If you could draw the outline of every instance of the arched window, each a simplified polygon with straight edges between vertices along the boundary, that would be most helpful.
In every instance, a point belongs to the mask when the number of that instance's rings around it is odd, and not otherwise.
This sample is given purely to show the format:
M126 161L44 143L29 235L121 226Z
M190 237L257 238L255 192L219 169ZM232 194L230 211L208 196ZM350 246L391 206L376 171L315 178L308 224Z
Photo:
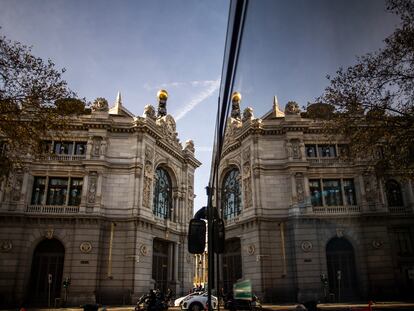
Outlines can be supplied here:
M240 175L238 169L233 169L227 173L223 181L222 188L222 203L223 215L224 219L230 219L240 214L242 207L242 203L240 181Z
M394 180L390 180L386 182L386 192L388 204L389 207L393 207L404 206L403 201L401 189L399 183Z
M168 173L165 169L161 168L157 168L155 172L154 190L153 201L153 212L155 216L166 219L170 219L172 210L172 192L171 181L170 177Z

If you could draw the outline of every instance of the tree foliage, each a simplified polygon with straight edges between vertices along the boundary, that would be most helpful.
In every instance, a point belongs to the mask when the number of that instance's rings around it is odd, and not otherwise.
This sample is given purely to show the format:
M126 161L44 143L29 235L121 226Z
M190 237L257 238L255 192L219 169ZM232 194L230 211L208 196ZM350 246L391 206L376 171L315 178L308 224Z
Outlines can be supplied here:
M317 101L334 106L334 110L326 129L332 133L340 133L349 139L351 155L362 158L376 158L376 165L380 172L389 169L397 170L401 173L413 175L414 135L414 0L388 0L386 9L400 17L400 23L392 34L384 40L384 47L374 53L370 53L358 58L356 64L346 69L340 68L334 77L328 77L330 84L326 89L324 93Z
M18 165L27 154L36 154L41 140L48 136L51 130L57 130L66 124L68 115L83 112L85 105L81 100L74 99L75 94L67 88L67 83L61 78L64 71L56 69L54 63L50 60L45 61L32 55L31 48L17 42L13 42L0 35L0 136L1 142L0 147L0 176L5 175L13 166Z

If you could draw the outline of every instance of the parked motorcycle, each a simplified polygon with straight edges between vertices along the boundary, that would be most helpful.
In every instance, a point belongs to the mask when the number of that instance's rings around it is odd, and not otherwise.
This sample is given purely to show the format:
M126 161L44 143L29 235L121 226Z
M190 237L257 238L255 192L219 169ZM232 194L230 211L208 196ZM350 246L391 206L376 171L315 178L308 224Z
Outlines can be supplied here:
M164 295L159 291L150 290L149 294L145 294L140 297L137 302L135 309L135 311L167 311L168 309L168 303L165 299Z

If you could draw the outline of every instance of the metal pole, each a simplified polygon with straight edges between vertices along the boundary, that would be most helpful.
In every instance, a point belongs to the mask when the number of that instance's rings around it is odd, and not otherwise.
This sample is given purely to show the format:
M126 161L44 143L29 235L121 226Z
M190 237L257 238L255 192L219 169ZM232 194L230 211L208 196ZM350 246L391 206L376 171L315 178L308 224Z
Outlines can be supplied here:
M207 299L208 305L208 311L213 311L211 300L211 296L212 288L214 285L214 265L213 242L213 218L212 195L212 188L207 187L207 192L208 200L207 209L208 231L208 301Z

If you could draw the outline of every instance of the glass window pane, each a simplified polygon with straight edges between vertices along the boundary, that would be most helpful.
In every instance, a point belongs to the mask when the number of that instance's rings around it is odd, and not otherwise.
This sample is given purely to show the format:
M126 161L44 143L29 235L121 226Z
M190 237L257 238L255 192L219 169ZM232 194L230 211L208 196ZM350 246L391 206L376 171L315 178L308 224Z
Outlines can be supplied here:
M154 188L153 201L153 214L158 217L166 219L171 218L172 200L172 196L171 181L167 171L161 168L157 168L155 174Z
M84 179L78 178L72 178L71 181L71 185L69 195L69 200L68 205L71 205L76 206L80 205L82 192L83 180Z
M309 180L310 191L311 195L311 200L312 206L322 206L322 197L320 181L318 180Z
M336 157L336 149L334 145L318 145L318 153L319 157Z
M84 155L86 152L86 142L76 142L75 146L75 150L74 154L77 155Z
M68 179L66 178L50 178L49 181L47 200L47 205L65 205L66 203L67 192L68 184Z
M66 155L71 155L73 151L73 142L55 142L54 151L55 154Z
M343 181L344 189L344 193L345 197L346 205L357 205L355 192L354 183L353 179L344 179Z
M401 189L399 184L394 180L388 180L386 184L386 192L387 196L388 206L393 207L404 206L403 201Z
M241 213L242 203L241 197L240 176L238 169L233 169L229 172L228 172L223 181L222 192L222 203L223 215L224 219L229 219L235 217Z
M307 157L317 157L316 149L316 145L306 145L306 153Z
M338 206L343 205L342 197L342 193L341 189L340 180L333 179L331 180L323 180L323 193L324 197L325 205L330 206Z
M35 205L39 205L42 204L44 197L45 193L46 177L38 177L38 176L34 178L34 180L32 194L31 204Z

